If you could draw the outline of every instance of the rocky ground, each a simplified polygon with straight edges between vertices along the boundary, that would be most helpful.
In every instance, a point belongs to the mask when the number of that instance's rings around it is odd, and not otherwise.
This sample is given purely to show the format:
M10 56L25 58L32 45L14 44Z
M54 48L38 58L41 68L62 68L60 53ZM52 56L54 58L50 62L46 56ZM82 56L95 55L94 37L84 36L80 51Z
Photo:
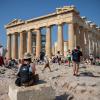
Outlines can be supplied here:
M72 67L67 67L69 66L64 65L52 64L51 66L52 72L50 72L48 68L43 72L42 73L43 65L38 65L36 66L37 70L38 75L39 73L40 79L41 80L45 81L43 82L48 82L48 84L49 84L55 89L56 93L56 100L100 100L100 66L93 66L81 64L80 69L80 75L79 77L73 76L72 69ZM15 80L16 76L15 77L16 70L14 69L9 69L2 67L0 67L0 100L9 100L8 95L8 87L10 83L11 85L12 80Z

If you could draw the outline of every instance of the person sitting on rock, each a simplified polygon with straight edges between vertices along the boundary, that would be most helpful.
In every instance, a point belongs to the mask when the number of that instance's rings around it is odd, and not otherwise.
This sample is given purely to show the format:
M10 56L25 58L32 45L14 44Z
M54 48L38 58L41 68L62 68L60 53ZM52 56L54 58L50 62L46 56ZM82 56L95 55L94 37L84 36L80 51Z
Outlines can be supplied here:
M17 75L18 77L16 81L15 82L16 85L18 86L22 86L22 85L26 86L30 86L36 83L39 79L38 74L35 74L36 68L35 69L35 64L31 62L31 54L26 52L23 59L25 61L22 63L23 64L19 66Z

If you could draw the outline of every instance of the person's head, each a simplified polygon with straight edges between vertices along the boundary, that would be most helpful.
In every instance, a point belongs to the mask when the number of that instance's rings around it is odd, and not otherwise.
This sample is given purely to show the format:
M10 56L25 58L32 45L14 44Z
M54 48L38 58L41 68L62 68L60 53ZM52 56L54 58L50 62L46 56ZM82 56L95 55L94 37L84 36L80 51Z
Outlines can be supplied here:
M70 49L68 49L68 52L70 52Z
M26 64L30 64L31 63L31 59L32 55L31 54L26 52L24 55L24 61Z
M80 50L80 46L76 46L76 49Z
M59 51L56 53L60 54L60 51Z
M19 63L21 64L24 64L24 59L19 59Z

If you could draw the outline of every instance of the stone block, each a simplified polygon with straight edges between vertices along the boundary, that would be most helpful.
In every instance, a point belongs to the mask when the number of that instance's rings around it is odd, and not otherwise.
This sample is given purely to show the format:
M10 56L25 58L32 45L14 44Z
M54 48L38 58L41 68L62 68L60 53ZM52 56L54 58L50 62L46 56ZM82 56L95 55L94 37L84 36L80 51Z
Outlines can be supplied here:
M9 86L9 95L8 93L10 100L55 100L55 92L53 88L49 85L46 83L42 83L44 84L40 84L28 87L18 87L14 85L14 84Z

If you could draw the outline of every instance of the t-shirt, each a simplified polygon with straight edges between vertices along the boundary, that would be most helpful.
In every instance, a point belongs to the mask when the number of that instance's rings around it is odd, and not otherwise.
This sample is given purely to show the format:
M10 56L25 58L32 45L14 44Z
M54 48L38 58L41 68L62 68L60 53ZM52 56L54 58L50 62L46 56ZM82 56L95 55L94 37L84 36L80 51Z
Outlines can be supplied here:
M44 57L45 63L49 63L49 61L48 57L44 56L46 57Z
M80 57L82 56L82 52L80 50L76 49L75 48L72 52L72 60L78 62L80 62Z
M93 59L93 55L90 55L90 59Z
M3 56L3 47L0 47L0 56Z
M23 64L19 64L18 72L19 72L22 65ZM29 71L30 72L32 72L32 68L30 64Z
M68 58L71 57L71 53L68 52L67 55Z

